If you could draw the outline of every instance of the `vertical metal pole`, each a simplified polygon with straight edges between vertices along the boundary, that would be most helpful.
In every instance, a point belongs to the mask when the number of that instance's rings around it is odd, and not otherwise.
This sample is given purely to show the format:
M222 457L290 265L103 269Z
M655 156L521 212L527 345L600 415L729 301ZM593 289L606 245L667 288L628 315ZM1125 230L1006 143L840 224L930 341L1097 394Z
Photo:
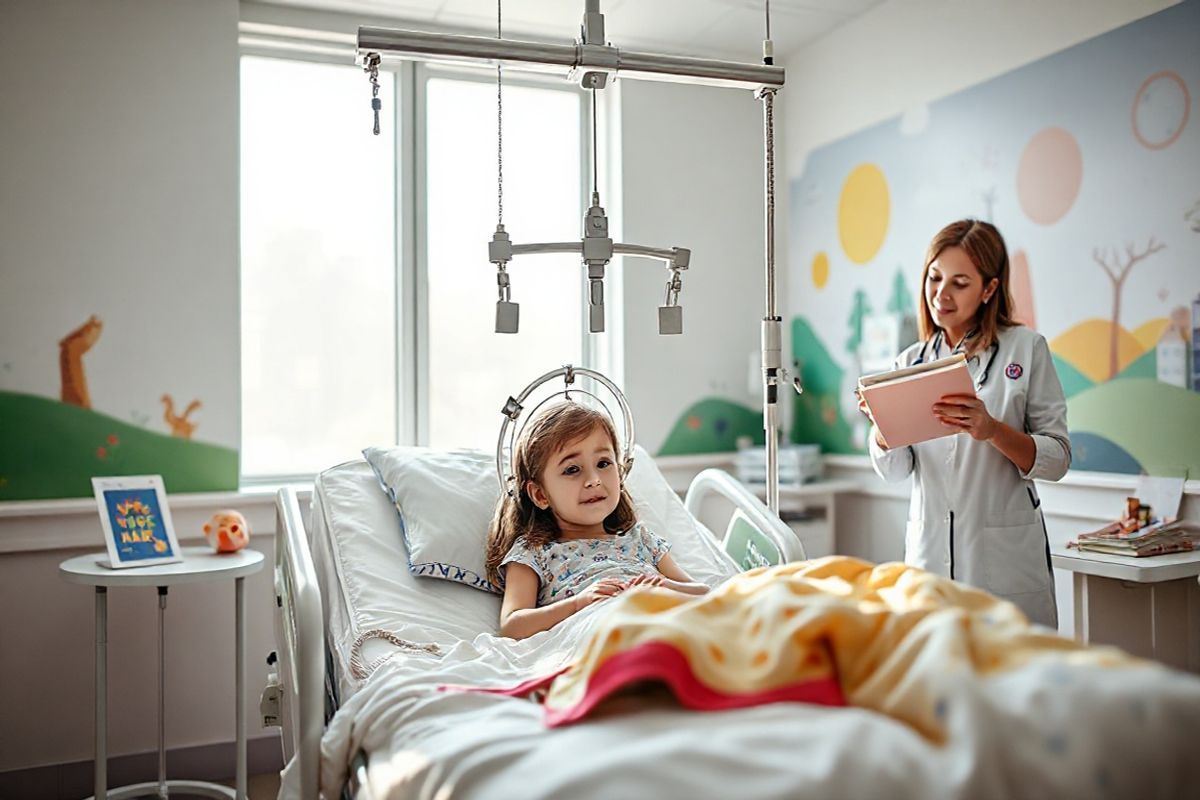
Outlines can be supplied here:
M239 800L247 800L247 756L245 710L244 705L245 638L244 619L244 578L238 576L235 580L235 611L236 617L235 666L236 742L236 795Z
M764 117L765 264L766 282L766 307L762 327L762 359L764 386L764 425L767 462L766 489L768 509L777 514L779 510L778 485L778 389L781 360L781 321L776 309L775 239L774 230L774 166L773 109L774 89L764 88L757 93L763 103Z
M157 589L158 595L158 757L158 782L157 795L163 800L167 800L168 796L166 781L165 706L165 612L168 588L160 585Z
M106 695L107 677L106 673L107 651L106 619L107 615L107 587L97 585L95 593L95 734L94 797L98 800L106 800L107 777L106 762L107 754L106 731Z

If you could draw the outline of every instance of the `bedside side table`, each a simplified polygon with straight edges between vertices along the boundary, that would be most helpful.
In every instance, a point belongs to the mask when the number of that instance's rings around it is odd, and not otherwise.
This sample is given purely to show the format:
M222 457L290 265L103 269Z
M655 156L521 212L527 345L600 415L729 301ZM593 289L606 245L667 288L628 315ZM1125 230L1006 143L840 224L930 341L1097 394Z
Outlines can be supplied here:
M60 563L60 574L67 582L95 586L96 688L95 713L95 798L117 800L157 793L159 798L167 798L172 788L184 794L245 800L247 780L244 686L245 634L244 578L262 569L264 560L262 553L247 548L230 554L216 554L208 547L184 547L180 549L184 560L176 563L114 569L108 567L107 553L96 553L74 557ZM235 647L236 735L236 792L225 786L201 781L167 780L165 765L165 716L164 617L169 585L231 579L235 581L236 633ZM159 612L158 653L158 781L117 788L109 792L107 788L107 591L110 587L157 587Z

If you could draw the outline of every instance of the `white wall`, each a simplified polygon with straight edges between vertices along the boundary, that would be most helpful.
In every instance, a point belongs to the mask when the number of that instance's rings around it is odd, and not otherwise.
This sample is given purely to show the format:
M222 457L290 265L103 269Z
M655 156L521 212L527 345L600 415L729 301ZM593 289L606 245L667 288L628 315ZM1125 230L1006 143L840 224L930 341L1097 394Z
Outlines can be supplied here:
M97 312L107 325L88 376L97 408L127 419L129 407L102 408L104 396L121 396L148 369L162 383L144 387L146 413L158 418L160 393L205 398L204 438L236 447L238 395L238 3L234 0L4 0L0 9L0 361L13 364L1 373L4 388L58 397L58 339ZM60 580L57 563L101 543L95 512L32 517L12 505L0 521L0 760L0 772L92 758L93 592ZM171 593L168 615L169 748L233 740L233 590L231 585L184 587ZM110 753L117 755L155 749L156 603L152 592L113 591L110 604ZM247 697L256 703L265 653L272 647L270 585L266 571L248 581L249 636ZM181 537L194 539L209 510L177 517ZM80 530L78 538L50 540L67 528ZM269 530L254 542L270 554ZM103 345L113 358L100 358Z
M692 403L714 395L756 408L761 407L761 397L748 391L748 358L759 351L760 326L765 300L763 225L762 107L750 91L634 81L620 83L622 240L628 243L691 248L691 266L683 277L684 336L658 336L657 307L663 304L667 272L659 262L627 258L624 273L625 386L638 427L638 441L653 454L662 445L674 423Z
M58 341L96 314L105 325L99 341L84 358L93 408L129 423L133 414L145 416L151 429L167 434L159 396L170 392L181 406L198 397L203 403L196 439L231 447L238 446L238 185L237 0L104 0L5 0L0 11L0 289L0 388L58 399L60 388Z
M812 149L937 99L982 82L1173 5L1177 0L891 0L838 28L784 61L787 77L786 90L780 95L784 111L786 169L790 178L802 175L805 156Z

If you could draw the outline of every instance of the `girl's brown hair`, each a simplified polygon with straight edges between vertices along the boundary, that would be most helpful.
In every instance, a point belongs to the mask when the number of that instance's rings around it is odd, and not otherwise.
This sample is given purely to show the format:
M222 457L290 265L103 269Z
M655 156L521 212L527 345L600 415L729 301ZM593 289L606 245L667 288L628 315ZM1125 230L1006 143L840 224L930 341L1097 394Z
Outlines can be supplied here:
M560 531L552 509L540 509L531 499L526 488L529 482L540 483L546 466L551 456L562 447L586 437L599 427L611 440L616 459L615 468L623 462L615 430L611 421L605 413L568 401L548 408L528 423L522 432L512 455L513 494L503 493L497 504L489 530L486 549L486 577L495 587L503 586L499 570L500 562L519 538L528 546L536 547L558 538ZM617 508L603 521L605 531L624 532L638 522L633 503L622 482Z
M919 333L922 341L929 341L939 329L932 317L925 286L931 264L949 247L960 247L967 255L980 274L985 286L994 278L998 280L998 285L989 302L981 305L976 315L975 327L978 332L966 349L970 355L988 348L996 341L1000 329L1021 324L1013 318L1014 303L1010 291L1010 264L1005 243L998 229L990 223L973 219L965 219L948 224L934 236L928 247L919 289L920 301L918 319Z

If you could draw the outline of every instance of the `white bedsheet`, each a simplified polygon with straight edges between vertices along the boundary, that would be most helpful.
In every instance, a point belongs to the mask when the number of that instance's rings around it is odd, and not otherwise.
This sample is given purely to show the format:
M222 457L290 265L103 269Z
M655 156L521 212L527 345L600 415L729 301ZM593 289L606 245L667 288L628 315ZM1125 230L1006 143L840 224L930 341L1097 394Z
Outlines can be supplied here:
M566 728L546 729L538 706L524 699L437 690L440 683L507 686L562 665L605 607L603 603L521 643L484 634L436 656L422 653L401 654L384 663L334 717L323 741L322 786L339 787L351 756L361 747L369 754L368 784L374 798L556 798L711 797L716 798L1185 797L1194 775L1189 762L1200 720L1200 680L1158 668L1069 670L1046 664L1023 668L990 682L964 680L948 689L949 744L935 746L902 724L875 712L784 703L717 713L688 712L661 695L630 696L610 702L599 716ZM295 790L297 775L290 767L284 774L283 797Z

